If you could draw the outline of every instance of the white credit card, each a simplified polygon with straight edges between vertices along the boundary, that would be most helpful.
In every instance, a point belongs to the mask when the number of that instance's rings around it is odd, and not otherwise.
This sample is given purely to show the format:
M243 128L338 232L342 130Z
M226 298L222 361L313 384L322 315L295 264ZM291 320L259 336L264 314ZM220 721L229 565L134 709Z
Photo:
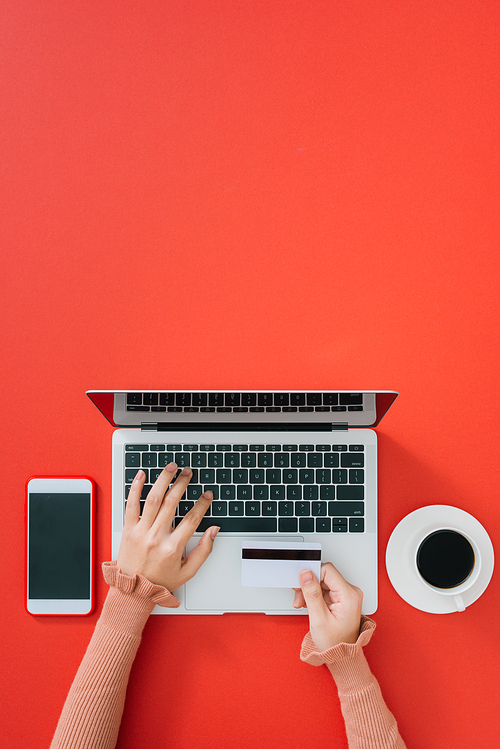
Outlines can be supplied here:
M300 588L299 574L302 570L311 569L319 580L321 572L321 544L317 543L266 541L243 541L242 548L242 585L248 587Z

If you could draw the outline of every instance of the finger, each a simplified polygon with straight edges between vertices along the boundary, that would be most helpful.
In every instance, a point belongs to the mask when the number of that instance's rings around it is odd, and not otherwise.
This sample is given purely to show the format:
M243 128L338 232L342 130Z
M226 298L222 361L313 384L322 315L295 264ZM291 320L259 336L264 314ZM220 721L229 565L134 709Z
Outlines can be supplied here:
M178 525L175 531L180 546L185 546L194 533L197 529L200 523L211 503L213 498L213 493L207 490L199 499Z
M324 588L330 591L341 595L351 587L350 585L341 574L333 565L330 561L329 563L322 564L321 571L321 583Z
M298 589L294 588L295 595L293 603L293 607L297 609L305 607L305 602L303 594L301 589Z
M152 487L146 499L142 516L143 525L147 527L151 527L155 521L162 506L163 501L169 485L173 479L177 468L176 464L172 462L166 466Z
M183 566L183 572L184 578L183 583L194 577L194 576L212 552L215 538L220 529L218 526L213 526L207 529L194 549L186 556Z
M145 475L144 471L139 470L134 478L126 504L125 518L124 527L136 525L140 518L140 501L143 485L144 487Z
M326 605L323 598L323 592L319 581L311 570L304 570L299 574L299 579L303 596L311 618L317 622L325 616L328 612Z
M170 527L173 522L178 504L182 498L193 475L192 471L189 467L185 467L181 472L166 494L164 502L161 508L161 522Z

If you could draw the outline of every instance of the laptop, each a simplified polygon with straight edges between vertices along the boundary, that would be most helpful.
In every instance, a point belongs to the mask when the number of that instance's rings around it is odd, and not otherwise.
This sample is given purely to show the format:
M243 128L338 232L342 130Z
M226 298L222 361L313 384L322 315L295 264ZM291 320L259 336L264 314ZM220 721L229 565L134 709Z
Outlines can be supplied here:
M186 554L196 545L203 531L211 525L221 526L211 555L193 579L174 592L181 605L176 610L156 606L152 613L167 615L259 612L278 615L305 615L306 609L294 610L292 589L242 586L242 548L250 543L285 542L321 544L323 562L331 561L346 579L364 591L363 614L373 614L377 606L377 442L375 428L399 394L395 391L361 392L339 391L199 391L122 391L87 391L88 396L115 429L112 441L112 556L117 559L129 489L139 467L147 473L142 502L162 469L173 459L180 469L189 465L194 474L174 518L177 525L203 491L210 489L215 495L209 511L186 548Z

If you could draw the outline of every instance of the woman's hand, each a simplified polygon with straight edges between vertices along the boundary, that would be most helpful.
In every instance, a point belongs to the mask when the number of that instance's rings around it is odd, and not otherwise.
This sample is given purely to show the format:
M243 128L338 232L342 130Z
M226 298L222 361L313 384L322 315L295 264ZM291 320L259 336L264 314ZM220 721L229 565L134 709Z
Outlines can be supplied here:
M301 588L295 590L294 608L308 607L311 636L318 651L322 652L340 643L355 643L359 635L363 594L360 589L348 583L331 563L326 563L321 566L321 584L310 570L304 571L299 576Z
M131 487L127 503L124 527L117 563L122 573L130 576L139 573L153 583L163 586L172 592L193 577L211 553L214 540L219 529L216 525L208 528L201 538L197 546L185 558L183 554L184 548L195 531L213 499L212 492L205 492L174 530L173 524L177 506L185 491L192 475L191 469L185 468L169 490L177 469L176 463L170 463L162 472L148 494L140 518L140 498L145 479L144 471L138 472Z

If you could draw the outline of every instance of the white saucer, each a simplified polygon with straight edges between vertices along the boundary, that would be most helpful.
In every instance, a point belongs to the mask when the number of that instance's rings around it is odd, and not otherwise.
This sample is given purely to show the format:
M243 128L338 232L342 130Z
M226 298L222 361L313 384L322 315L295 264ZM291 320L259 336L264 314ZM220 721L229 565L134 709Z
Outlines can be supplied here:
M494 555L492 543L484 527L470 514L453 506L443 505L434 505L421 508L407 515L395 528L389 540L386 553L386 567L391 582L396 591L407 603L420 610L431 613L441 614L457 612L453 596L443 595L428 588L421 580L414 563L419 544L426 527L430 528L437 525L448 526L462 530L474 539L481 552L482 562L480 574L476 582L462 596L466 607L475 602L487 588L493 573L494 563Z

